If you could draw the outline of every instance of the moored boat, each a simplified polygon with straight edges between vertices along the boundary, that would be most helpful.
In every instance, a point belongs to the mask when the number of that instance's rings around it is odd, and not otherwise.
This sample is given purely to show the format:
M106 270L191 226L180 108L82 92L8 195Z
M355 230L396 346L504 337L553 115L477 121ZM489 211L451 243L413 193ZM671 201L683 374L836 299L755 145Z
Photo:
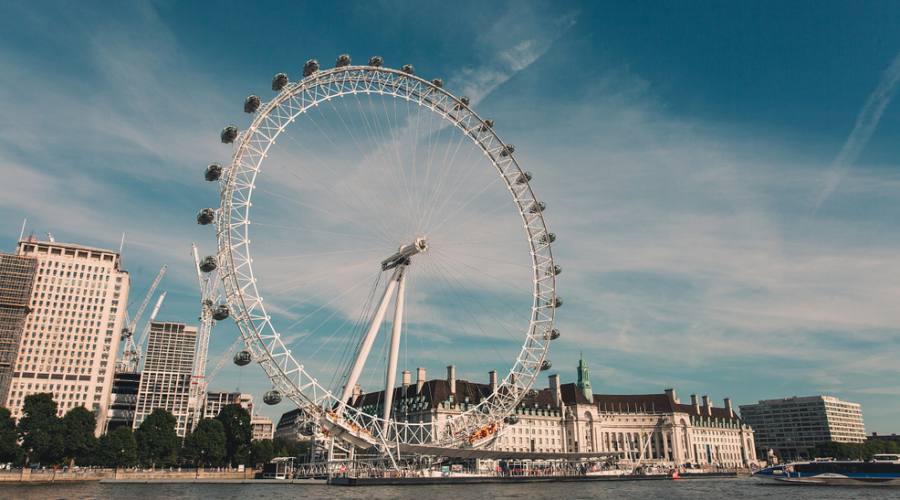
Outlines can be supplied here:
M792 484L823 485L856 485L889 486L900 487L900 454L877 454L869 461L829 460L818 460L803 462L796 462L780 466L769 467L756 473L756 477L768 477L780 482Z

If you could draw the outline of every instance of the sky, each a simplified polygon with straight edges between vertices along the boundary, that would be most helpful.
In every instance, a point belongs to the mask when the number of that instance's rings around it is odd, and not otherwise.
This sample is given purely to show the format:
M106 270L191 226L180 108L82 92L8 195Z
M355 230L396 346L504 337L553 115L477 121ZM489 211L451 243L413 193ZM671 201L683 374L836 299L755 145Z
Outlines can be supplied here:
M424 78L442 78L447 91L472 97L476 111L495 120L495 131L516 147L517 161L531 172L551 230L558 235L553 254L564 270L557 289L566 302L557 315L562 336L549 355L563 382L575 381L578 356L588 360L596 393L657 393L674 386L683 400L695 393L746 404L765 399L825 393L862 404L867 432L900 432L900 261L900 105L895 101L900 75L900 6L892 2L697 2L666 5L655 2L463 2L451 8L439 2L365 2L330 5L295 2L88 2L5 2L0 13L0 250L13 251L24 219L27 234L116 249L125 232L123 263L131 276L133 309L164 262L171 267L161 288L169 291L161 318L194 323L200 302L189 247L194 241L209 253L216 243L212 231L195 223L197 209L217 204L216 188L201 180L208 162L228 163L232 150L217 139L223 125L250 123L240 108L249 92L269 100L271 75L282 70L296 79L305 60L316 57L326 68L343 52L361 61L380 54L388 67L411 63ZM442 376L446 364L458 365L460 376L481 381L505 359L511 340L495 333L520 319L505 304L515 300L490 284L516 281L515 267L500 263L483 269L498 248L481 249L446 278L474 283L472 287L454 286L457 304L429 288L429 274L423 270L419 295L410 287L411 331L420 335L403 366L428 366L430 376ZM298 290L276 279L304 281L301 269L273 266L299 238L283 240L261 222L257 261L279 321L311 321L329 331L358 314L358 300L338 306L318 296L298 301ZM260 192L259 215L281 213L324 230L331 221L277 200L304 197L313 206L340 212L337 197L353 192L384 201L372 179L347 177L347 185L319 191L269 177ZM326 296L359 284L364 293L371 287L338 259L317 259L311 252L302 265L335 272L322 285L306 283ZM284 162L310 155L330 166L355 162L349 149L330 148L299 133L297 141L281 150ZM269 385L256 364L240 370L227 361L212 385L253 392L259 400ZM215 366L237 338L233 322L217 324L210 346L210 366ZM453 231L506 231L507 214L479 216L477 210ZM329 349L328 341L309 339L312 328L299 331L297 349ZM328 379L334 366L327 357L310 361ZM287 405L260 409L276 419ZM301 241L314 250L320 239ZM385 200L377 210L397 209ZM377 248L371 258L391 252Z

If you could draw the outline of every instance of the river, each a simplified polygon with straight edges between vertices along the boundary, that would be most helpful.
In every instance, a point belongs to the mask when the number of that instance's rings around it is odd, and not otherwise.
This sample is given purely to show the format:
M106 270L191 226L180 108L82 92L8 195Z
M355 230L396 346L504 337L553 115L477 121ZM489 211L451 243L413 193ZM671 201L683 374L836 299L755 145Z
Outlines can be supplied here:
M0 498L17 500L106 499L146 500L157 499L220 499L251 500L286 499L414 499L418 500L505 499L551 500L639 498L713 500L728 498L853 499L900 499L900 488L857 487L790 486L765 483L752 477L739 479L568 483L445 485L391 487L344 487L317 485L263 484L255 485L237 484L101 484L94 482L71 484L0 484Z

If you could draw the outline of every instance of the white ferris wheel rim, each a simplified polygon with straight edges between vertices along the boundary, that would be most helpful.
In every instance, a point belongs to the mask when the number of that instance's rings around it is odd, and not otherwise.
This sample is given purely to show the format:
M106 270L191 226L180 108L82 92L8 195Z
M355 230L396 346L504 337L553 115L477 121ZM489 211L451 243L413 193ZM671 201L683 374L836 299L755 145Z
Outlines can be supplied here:
M220 208L216 221L218 245L217 259L226 299L246 345L254 360L260 363L276 390L289 399L310 418L335 418L330 410L341 398L329 390L294 357L267 313L253 273L249 231L251 202L257 174L277 136L291 123L320 102L353 94L379 94L407 101L435 112L471 139L484 153L510 192L525 228L532 261L532 312L522 347L512 367L494 392L477 405L449 419L445 431L430 429L431 423L402 422L384 418L347 405L339 419L360 432L345 439L382 446L439 444L446 447L471 446L473 433L490 424L501 424L516 408L541 373L549 349L558 299L556 293L556 277L559 268L554 264L551 247L554 236L549 231L543 216L543 206L535 196L525 172L520 168L509 146L467 104L438 85L404 71L374 66L355 66L347 65L317 72L284 87L275 98L259 108L249 128L236 137L233 157L220 182Z

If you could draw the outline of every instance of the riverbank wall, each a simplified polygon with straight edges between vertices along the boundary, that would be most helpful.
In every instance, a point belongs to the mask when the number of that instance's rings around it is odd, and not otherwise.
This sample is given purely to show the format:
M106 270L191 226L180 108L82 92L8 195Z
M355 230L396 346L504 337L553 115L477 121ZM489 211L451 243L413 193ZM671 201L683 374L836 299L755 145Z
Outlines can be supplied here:
M73 471L46 469L23 469L11 471L0 471L0 484L13 482L34 483L68 482L114 480L141 482L149 481L234 480L252 480L258 472L249 468L243 471L211 469L153 470L105 469L82 469Z

